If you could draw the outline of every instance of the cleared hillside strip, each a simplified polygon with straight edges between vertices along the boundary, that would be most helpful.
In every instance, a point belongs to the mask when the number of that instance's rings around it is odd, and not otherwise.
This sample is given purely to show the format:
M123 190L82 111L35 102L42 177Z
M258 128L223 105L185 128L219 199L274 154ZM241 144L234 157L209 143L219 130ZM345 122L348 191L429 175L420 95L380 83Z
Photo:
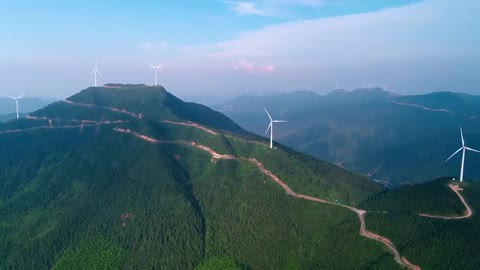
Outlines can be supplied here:
M441 219L448 219L446 220L455 219L463 219L471 217L473 215L473 211L472 210L460 192L461 190L462 192L463 188L457 185L450 184L448 185L451 190L456 193L460 200L463 204L465 206L466 210L465 214L461 216L449 216L433 215L429 214L421 213L418 215L425 217Z

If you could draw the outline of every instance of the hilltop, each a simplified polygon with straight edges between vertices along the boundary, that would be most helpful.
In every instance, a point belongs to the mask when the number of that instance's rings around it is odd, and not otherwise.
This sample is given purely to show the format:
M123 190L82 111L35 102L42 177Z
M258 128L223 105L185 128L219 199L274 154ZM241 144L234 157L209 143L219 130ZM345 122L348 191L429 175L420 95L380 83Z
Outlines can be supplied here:
M398 268L403 261L396 263L383 241L376 239L370 231L358 232L363 213L355 207L368 198L383 191L381 186L362 176L302 154L280 145L275 149L268 148L266 140L244 131L228 118L202 105L183 102L161 87L149 87L141 85L118 85L114 87L88 88L65 100L56 102L21 119L0 124L0 234L0 269L116 269L123 268L152 269L213 269L227 265L235 269L302 269L323 268L336 269L355 268Z

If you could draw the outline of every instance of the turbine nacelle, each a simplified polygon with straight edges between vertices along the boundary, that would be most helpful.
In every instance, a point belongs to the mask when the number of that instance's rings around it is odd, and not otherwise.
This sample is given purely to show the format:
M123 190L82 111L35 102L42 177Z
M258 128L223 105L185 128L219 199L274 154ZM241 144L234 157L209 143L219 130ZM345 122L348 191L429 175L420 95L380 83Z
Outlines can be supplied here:
M165 66L163 64L157 65L149 64L149 66L156 70L159 70L163 68Z

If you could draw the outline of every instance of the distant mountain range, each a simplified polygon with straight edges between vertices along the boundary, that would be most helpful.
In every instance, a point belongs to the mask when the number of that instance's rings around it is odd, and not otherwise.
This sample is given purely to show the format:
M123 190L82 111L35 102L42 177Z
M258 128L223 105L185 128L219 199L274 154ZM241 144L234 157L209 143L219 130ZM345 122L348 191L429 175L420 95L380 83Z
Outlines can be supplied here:
M441 92L422 95L403 96L375 88L350 91L337 90L326 95L304 92L296 92L288 94L269 96L243 96L226 103L212 107L227 115L246 129L263 136L268 124L268 119L263 109L265 106L276 119L288 119L289 123L276 125L275 139L284 144L302 152L324 159L343 167L363 173L389 186L396 186L403 183L418 183L445 176L458 177L460 166L460 156L455 157L447 163L443 161L461 146L459 127L463 126L466 143L473 148L480 149L480 97L461 93ZM480 180L480 155L469 152L466 159L465 177L474 180Z

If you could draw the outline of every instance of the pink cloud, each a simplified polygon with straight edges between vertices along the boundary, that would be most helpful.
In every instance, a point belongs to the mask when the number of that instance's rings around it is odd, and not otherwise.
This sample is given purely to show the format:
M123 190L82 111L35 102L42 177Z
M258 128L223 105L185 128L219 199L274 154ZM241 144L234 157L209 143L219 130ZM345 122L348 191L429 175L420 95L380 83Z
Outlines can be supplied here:
M270 73L274 72L276 70L276 66L274 65L268 65L266 66L261 66L259 69L261 72Z
M244 60L242 60L238 62L237 63L234 67L235 70L243 71L248 72L253 72L270 73L274 72L276 70L276 66L274 65L258 66L255 64L251 62Z

